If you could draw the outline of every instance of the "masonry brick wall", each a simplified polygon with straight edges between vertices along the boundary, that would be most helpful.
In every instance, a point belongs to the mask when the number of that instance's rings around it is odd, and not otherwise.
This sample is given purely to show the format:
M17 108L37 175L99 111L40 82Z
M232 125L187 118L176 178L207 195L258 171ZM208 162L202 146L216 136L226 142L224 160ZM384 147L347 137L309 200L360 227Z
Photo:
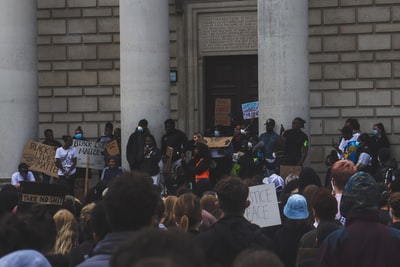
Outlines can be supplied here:
M37 0L38 51L39 87L39 133L41 138L44 129L52 128L57 138L65 134L73 134L77 126L82 126L86 137L95 139L103 133L105 121L112 121L117 128L120 123L119 86L119 0Z
M331 148L329 145L333 138L337 139L339 135L338 129L342 127L346 118L353 117L360 119L361 131L370 133L374 123L382 122L389 136L394 154L399 160L400 156L399 124L400 104L398 99L400 95L399 62L400 58L399 41L400 19L399 15L400 1L376 0L309 0L309 39L311 123L312 127L311 136L312 152L311 161L322 170L323 166L318 164L323 160Z

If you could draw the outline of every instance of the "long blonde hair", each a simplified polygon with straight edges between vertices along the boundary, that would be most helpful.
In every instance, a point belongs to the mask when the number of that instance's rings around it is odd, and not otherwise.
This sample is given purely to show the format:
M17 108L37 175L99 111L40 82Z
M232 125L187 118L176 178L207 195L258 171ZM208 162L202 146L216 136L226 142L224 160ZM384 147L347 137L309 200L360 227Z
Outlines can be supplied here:
M172 195L168 196L164 199L164 213L163 217L160 222L161 223L165 225L168 228L176 226L176 223L174 217L173 210L177 197Z
M78 224L76 219L73 214L69 211L65 209L60 209L62 210L57 211L53 217L55 222L56 226L57 233L56 240L53 251L54 254L58 254L69 255L73 247L75 247L78 243Z

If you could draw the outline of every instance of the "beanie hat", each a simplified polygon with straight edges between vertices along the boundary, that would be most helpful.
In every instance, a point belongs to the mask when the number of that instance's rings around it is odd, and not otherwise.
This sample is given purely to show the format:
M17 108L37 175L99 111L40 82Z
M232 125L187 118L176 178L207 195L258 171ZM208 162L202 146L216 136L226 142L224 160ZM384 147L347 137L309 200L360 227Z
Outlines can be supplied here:
M343 216L347 217L351 211L358 210L378 210L379 197L380 195L378 187L374 178L370 174L360 171L351 176L344 189L341 200L340 207L340 211Z
M309 217L309 214L307 206L307 202L304 196L303 196L299 194L294 194L289 197L289 198L284 208L283 212L286 217L290 219L297 219L297 220L301 219L305 219Z
M276 174L272 174L271 176L267 177L264 178L263 181L264 184L274 184L277 193L282 192L284 187L285 183L282 177Z

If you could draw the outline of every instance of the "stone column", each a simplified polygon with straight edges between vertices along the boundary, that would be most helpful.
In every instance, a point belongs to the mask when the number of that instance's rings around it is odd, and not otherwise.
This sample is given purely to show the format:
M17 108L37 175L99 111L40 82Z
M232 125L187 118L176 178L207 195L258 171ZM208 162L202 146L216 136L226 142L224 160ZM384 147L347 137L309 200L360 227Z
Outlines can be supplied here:
M121 111L122 145L122 158L123 166L128 169L125 152L126 146L129 136L134 130L140 119L146 118L149 122L149 129L155 137L159 147L160 139L164 131L163 126L163 122L169 117L170 111L169 78L169 34L168 1L164 0L120 0L120 37L121 83Z
M0 106L1 107L0 118L1 125L0 130L1 141L0 166L0 178L10 178L20 162L25 143L29 140L37 140L38 116L37 64L36 49L37 28L36 17L36 1L27 0L23 1L6 0L1 3L0 16Z
M279 127L282 123L286 129L291 129L292 118L301 117L307 121L306 128L309 123L309 87L308 64L308 0L258 0L258 58L259 90L260 120L259 120L260 132L265 131L264 121L268 118L275 118L277 125L276 131L279 133Z

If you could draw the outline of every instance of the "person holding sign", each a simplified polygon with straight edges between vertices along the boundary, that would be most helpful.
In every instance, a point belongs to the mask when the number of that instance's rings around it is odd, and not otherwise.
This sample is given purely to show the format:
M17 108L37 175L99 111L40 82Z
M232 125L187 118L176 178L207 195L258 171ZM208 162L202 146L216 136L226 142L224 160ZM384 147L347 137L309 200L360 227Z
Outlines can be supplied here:
M59 169L58 168L59 182L60 184L66 183L70 195L74 196L75 179L77 159L77 153L76 149L72 146L73 140L71 136L65 134L62 138L65 144L57 149L55 157L56 159L56 165Z
M18 166L18 172L16 172L12 175L11 180L11 184L17 188L19 188L21 182L35 182L35 178L32 172L30 171L29 170L29 166L25 163L20 163Z

